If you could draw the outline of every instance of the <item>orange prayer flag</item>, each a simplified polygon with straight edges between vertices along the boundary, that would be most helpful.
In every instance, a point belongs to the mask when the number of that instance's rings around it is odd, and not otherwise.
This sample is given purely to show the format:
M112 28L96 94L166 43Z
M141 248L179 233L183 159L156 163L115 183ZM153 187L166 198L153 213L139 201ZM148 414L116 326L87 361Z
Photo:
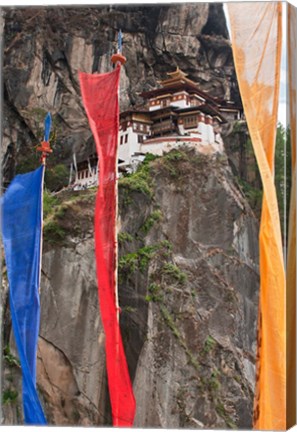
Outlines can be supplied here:
M254 411L254 429L286 430L286 290L280 223L274 178L274 158L280 78L281 38L281 23L282 7L280 2L256 2L254 3L228 3L228 9L230 16L232 39L232 47L239 86L247 122L263 185L263 200L259 240L260 254L260 285L257 370Z
M287 263L287 429L296 424L296 144L297 146L296 137L296 87L297 77L296 68L297 32L297 10L289 4L287 5L288 15L288 29L287 38L289 90L290 112L291 157L291 174L292 184L290 197L289 218L288 244Z

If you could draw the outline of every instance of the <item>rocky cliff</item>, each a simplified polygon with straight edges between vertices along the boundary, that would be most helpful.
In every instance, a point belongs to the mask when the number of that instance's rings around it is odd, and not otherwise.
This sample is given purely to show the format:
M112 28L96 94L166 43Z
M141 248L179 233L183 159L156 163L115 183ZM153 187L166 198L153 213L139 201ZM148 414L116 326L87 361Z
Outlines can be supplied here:
M186 148L145 163L136 173L120 180L119 201L119 288L122 333L137 404L135 427L251 428L258 285L258 223L233 173L245 168L240 148L240 136L228 132L227 149L233 172L225 155L201 154ZM81 102L77 72L81 70L89 72L110 70L109 58L115 47L117 29L121 28L124 36L124 53L127 58L121 81L121 108L140 103L139 92L158 86L158 80L178 66L212 95L238 100L238 92L222 4L193 3L152 6L113 6L69 8L6 8L5 13L4 79L4 134L2 154L5 183L13 177L17 168L36 164L34 147L42 137L42 120L47 109L52 112L54 121L53 146L56 152L52 164L69 162L74 151L81 157L94 145ZM49 423L57 425L111 425L111 418L105 366L104 334L99 314L93 240L93 217L95 190L77 192L61 192L46 199L41 291L41 324L38 354L38 387ZM7 300L4 305L4 329L5 361L3 391L5 424L22 423L20 370L12 337Z
M254 373L258 284L257 222L247 202L235 183L226 158L221 155L202 155L190 149L175 151L142 166L137 173L120 181L120 231L119 288L122 332L137 403L136 426L173 428L186 427L224 428L228 427L251 428ZM45 220L45 248L43 257L41 291L42 317L38 355L38 385L49 423L63 425L110 425L110 410L106 378L104 350L104 336L98 310L93 238L94 189L84 192L65 192L57 195ZM6 419L8 423L12 421L11 412Z
M4 67L3 71L4 91L4 135L2 151L4 180L8 181L14 176L16 167L33 158L35 154L34 147L42 140L43 120L46 111L51 111L54 123L52 142L55 152L55 161L70 162L74 150L79 158L89 150L93 143L81 100L78 79L78 71L95 72L105 72L111 69L110 56L116 50L117 30L123 29L123 51L128 60L122 71L120 96L122 109L143 102L139 95L142 91L154 88L158 85L158 80L166 78L166 72L173 71L178 66L194 80L200 83L202 89L216 96L226 96L236 101L238 96L231 51L222 4L190 3L166 5L122 5L68 8L63 7L39 8L5 8L4 13Z

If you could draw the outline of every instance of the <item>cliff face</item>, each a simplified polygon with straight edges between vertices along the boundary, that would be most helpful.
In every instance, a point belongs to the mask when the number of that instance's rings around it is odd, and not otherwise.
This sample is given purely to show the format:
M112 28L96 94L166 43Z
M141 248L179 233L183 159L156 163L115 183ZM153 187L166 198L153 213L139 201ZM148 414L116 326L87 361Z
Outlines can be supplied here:
M127 229L135 240L125 246L124 272L120 292L123 303L135 307L128 318L123 313L122 320L127 342L127 352L135 358L132 373L137 403L136 427L189 428L197 427L214 428L236 427L241 428L251 427L256 314L258 278L257 224L248 205L234 183L225 158L205 156L192 152L170 153L162 159L156 161L151 169L154 194L150 206L150 216L139 219L131 230L130 219L122 221L122 229ZM136 252L139 269L133 272L128 263ZM139 240L150 218L157 219L150 231ZM147 253L150 257L146 271L141 271L143 257ZM142 344L138 343L135 350L134 342L142 340Z
M200 83L201 88L215 96L228 96L236 99L238 93L234 72L231 49L228 39L222 4L194 3L155 6L126 5L70 8L57 7L45 8L5 8L4 47L4 136L2 153L4 180L9 180L15 175L15 166L34 155L34 147L42 138L43 127L42 123L46 111L51 111L54 122L54 133L52 142L57 160L70 162L74 150L79 158L94 145L82 105L78 80L78 71L93 72L104 72L111 70L110 57L115 52L118 28L123 30L123 51L128 60L122 71L120 96L122 109L143 102L139 95L143 91L156 87L161 79L178 66L194 80Z
M142 166L136 174L120 180L119 201L119 289L122 333L137 404L135 427L251 428L258 285L258 229L257 222L231 171L226 155L203 155L186 148L168 154ZM138 93L156 87L165 74L178 66L212 95L237 100L238 96L231 51L221 4L194 3L154 6L113 6L69 8L6 8L5 15L4 77L4 135L2 152L4 180L8 181L14 176L16 167L28 162L41 138L45 111L51 110L54 121L53 145L55 153L54 161L70 162L74 151L79 158L92 148L93 142L82 105L77 72L110 71L110 57L115 48L117 30L121 27L124 38L123 51L128 60L122 72L120 99L122 109L142 102ZM78 192L62 192L50 201L50 210L45 219L41 290L41 323L38 353L38 387L49 424L59 425L111 425L111 418L105 366L104 335L99 313L93 239L94 190ZM7 302L5 303L4 342L11 347L5 354L4 391L6 398L4 417L6 424L22 423L20 371L12 338ZM242 163L240 152L233 154L238 142L230 135L226 148L237 171Z
M205 156L190 150L174 151L141 168L141 172L120 181L120 230L119 289L122 333L130 372L133 382L137 406L135 426L172 428L187 427L224 428L228 427L251 428L256 331L258 276L257 223L246 200L234 183L231 171L224 156ZM49 423L64 425L110 425L110 410L105 367L104 335L98 309L93 237L94 190L61 194L45 224L45 247L42 265L41 300L41 324L38 357L38 386Z

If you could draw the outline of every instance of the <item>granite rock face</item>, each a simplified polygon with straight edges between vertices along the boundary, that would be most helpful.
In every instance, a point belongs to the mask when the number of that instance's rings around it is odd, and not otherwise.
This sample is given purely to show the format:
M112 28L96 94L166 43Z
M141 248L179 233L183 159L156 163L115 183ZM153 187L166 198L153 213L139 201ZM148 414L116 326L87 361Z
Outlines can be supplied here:
M148 191L135 183L122 182L120 186L120 227L119 290L122 334L137 404L135 427L189 428L251 428L256 338L257 306L259 280L258 267L257 222L247 202L235 183L226 157L219 155L203 155L192 149L171 152L149 164ZM64 198L64 213L58 221L66 236L58 243L46 238L42 267L41 300L41 324L38 357L38 385L49 423L60 425L109 425L111 418L105 366L104 335L99 315L94 254L92 213L94 208L94 192L75 192L75 204L68 198Z
M226 159L216 156L205 156L191 151L178 155L179 161L172 162L170 154L155 162L152 168L154 189L154 197L150 205L152 216L160 212L160 218L141 242L139 234L146 225L147 217L131 229L131 224L122 222L122 229L127 228L132 237L137 239L126 245L126 254L137 253L141 257L151 249L155 251L152 255L146 270L135 272L126 268L125 278L120 291L124 309L126 304L133 307L129 314L124 312L122 319L128 355L134 355L132 375L137 403L137 411L135 425L139 427L185 428L224 428L229 427L250 428L252 424L252 411L257 304L259 279L258 270L257 222L243 195L237 187ZM130 352L134 341L138 342L136 352ZM145 309L143 295L148 305ZM144 310L139 314L139 308Z
M4 67L3 71L4 91L4 135L2 151L4 180L9 182L15 173L15 166L32 154L42 138L44 114L51 110L54 122L55 136L52 141L56 157L63 162L69 163L74 151L80 159L88 152L93 143L82 104L77 72L106 72L111 70L110 56L116 50L117 30L123 29L123 52L128 60L122 71L120 96L122 109L144 102L138 94L158 86L158 80L166 78L166 73L174 70L178 66L194 80L200 83L202 89L216 96L236 99L238 93L231 51L222 4L191 3L166 5L123 5L69 8L62 7L26 8L5 8L4 13Z
M135 426L171 428L251 428L252 415L258 288L258 223L231 170L226 154L202 154L186 147L158 158L145 167L143 175L121 180L119 192L119 291L122 335L137 403ZM115 48L117 29L122 28L127 63L122 71L120 96L122 109L141 103L140 92L154 88L167 72L179 67L200 84L202 89L213 95L237 101L239 97L222 4L195 3L152 6L128 5L70 8L6 8L5 14L4 77L4 135L2 152L4 180L8 181L15 175L15 167L25 159L42 137L42 123L45 110L53 113L55 136L53 142L58 160L68 164L74 151L81 158L92 148L93 142L81 101L77 71L110 71L110 57ZM99 313L93 239L93 219L95 191L58 193L63 210L55 222L64 236L45 235L41 288L41 323L38 353L38 390L50 425L111 425L111 413L105 366L104 335ZM20 369L15 359L7 301L4 306L4 342L10 346L12 357L5 356L3 390L16 390L13 400L3 406L4 424L22 423ZM238 168L241 159L236 155L230 158L237 143L230 138L227 144L228 158Z
M62 425L77 424L88 426L96 424L104 424L104 408L106 396L104 336L98 309L97 289L92 239L86 239L71 247L53 248L44 254L41 302L42 321L38 354L38 382L43 395L48 416L52 424Z

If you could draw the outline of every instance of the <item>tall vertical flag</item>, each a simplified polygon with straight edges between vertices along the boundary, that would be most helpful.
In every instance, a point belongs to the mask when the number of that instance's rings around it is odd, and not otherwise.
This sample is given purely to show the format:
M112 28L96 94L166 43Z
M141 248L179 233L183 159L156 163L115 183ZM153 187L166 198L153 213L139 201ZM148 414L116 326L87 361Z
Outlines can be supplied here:
M21 364L23 383L23 403L25 423L33 425L46 425L46 420L36 390L36 369L37 347L40 317L39 287L40 283L42 216L42 198L44 165L32 172L16 176L12 181L2 199L2 232L9 286L9 298L13 330Z
M118 92L120 72L119 64L112 72L103 74L92 74L80 73L79 77L83 101L91 129L95 139L99 162L99 187L97 195L95 211L95 251L97 268L98 290L101 316L106 338L106 358L109 389L112 411L113 425L129 427L133 425L135 413L135 401L122 342L118 319L118 310L116 298L116 264L117 259L116 240L117 184L117 155L119 120L119 109Z
M290 120L291 150L291 188L289 212L288 250L287 257L287 428L293 427L296 423L296 148L297 144L296 127L297 120L296 113L297 91L297 8L287 3L287 9L288 13L287 18L288 25L287 30L288 64Z
M274 179L274 158L280 78L281 38L281 2L244 2L242 3L227 3L230 17L232 38L232 47L238 81L248 126L263 185L263 200L259 240L260 252L260 286L257 371L254 410L254 429L286 430L286 288L279 214Z

